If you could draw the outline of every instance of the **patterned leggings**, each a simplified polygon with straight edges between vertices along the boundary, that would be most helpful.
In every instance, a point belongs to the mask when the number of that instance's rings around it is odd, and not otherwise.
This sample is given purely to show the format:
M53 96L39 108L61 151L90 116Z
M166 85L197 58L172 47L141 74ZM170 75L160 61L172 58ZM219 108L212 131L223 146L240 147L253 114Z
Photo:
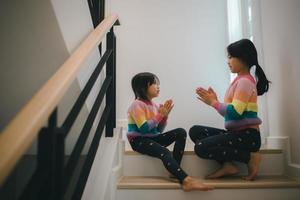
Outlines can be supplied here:
M139 136L134 138L129 142L133 150L146 155L160 159L163 163L166 169L173 175L182 183L187 176L187 175L180 166L180 165L184 151L186 140L187 135L185 129L179 128L164 133L152 138L148 137L141 137ZM169 151L166 147L173 143L175 140L174 150L173 148L173 153Z
M215 160L220 163L232 161L237 161L245 163L248 163L250 159L250 153L258 151L261 145L261 141L260 134L258 130L252 128L248 128L243 130L237 131L228 131L220 129L196 125L192 127L189 131L190 137L195 144L194 150L197 155L202 158L207 159Z

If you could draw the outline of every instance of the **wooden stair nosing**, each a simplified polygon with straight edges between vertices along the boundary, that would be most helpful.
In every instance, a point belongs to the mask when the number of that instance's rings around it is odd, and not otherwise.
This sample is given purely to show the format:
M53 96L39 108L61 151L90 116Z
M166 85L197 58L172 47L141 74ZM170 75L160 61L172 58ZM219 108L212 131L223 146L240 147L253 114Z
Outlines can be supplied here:
M235 177L225 178L213 180L205 180L201 179L201 182L214 187L216 189L255 189L278 188L300 188L300 182L285 176L259 176L256 180L252 181L247 181L243 180L239 177ZM119 182L118 189L180 189L181 187L179 183L176 180L165 177L143 177L139 176L137 177L131 176L133 177L122 177Z

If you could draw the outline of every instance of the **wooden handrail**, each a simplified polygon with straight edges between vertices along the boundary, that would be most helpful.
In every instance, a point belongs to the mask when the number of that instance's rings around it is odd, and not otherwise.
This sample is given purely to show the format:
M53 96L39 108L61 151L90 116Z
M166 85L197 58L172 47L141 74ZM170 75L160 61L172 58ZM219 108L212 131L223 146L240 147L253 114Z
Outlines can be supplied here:
M57 71L41 88L8 125L0 135L0 185L2 185L7 177L11 172L18 161L27 150L37 136L39 131L44 125L50 115L74 80L84 61L91 52L104 38L106 34L117 21L119 16L115 15L110 15L103 20L96 28L81 44Z

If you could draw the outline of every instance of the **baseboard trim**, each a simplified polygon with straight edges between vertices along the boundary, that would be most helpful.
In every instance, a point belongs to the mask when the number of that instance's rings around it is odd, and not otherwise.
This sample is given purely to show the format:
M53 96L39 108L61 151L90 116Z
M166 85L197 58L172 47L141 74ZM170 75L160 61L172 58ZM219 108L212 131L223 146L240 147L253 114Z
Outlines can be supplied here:
M268 137L266 138L267 142L267 146L271 148L278 148L283 150L284 151L285 161L285 171L288 176L295 179L300 180L300 165L298 164L292 163L291 157L291 153L290 138L288 137Z

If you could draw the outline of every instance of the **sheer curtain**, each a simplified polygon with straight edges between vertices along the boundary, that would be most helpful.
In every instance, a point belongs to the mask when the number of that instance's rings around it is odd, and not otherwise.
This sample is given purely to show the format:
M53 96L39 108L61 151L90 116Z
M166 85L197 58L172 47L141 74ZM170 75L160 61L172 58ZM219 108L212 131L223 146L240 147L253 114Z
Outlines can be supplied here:
M243 27L242 18L243 20L242 13L242 4L241 0L227 0L227 8L228 28L228 40L229 44L243 38ZM231 72L231 81L233 81L236 76L236 74L232 74Z

